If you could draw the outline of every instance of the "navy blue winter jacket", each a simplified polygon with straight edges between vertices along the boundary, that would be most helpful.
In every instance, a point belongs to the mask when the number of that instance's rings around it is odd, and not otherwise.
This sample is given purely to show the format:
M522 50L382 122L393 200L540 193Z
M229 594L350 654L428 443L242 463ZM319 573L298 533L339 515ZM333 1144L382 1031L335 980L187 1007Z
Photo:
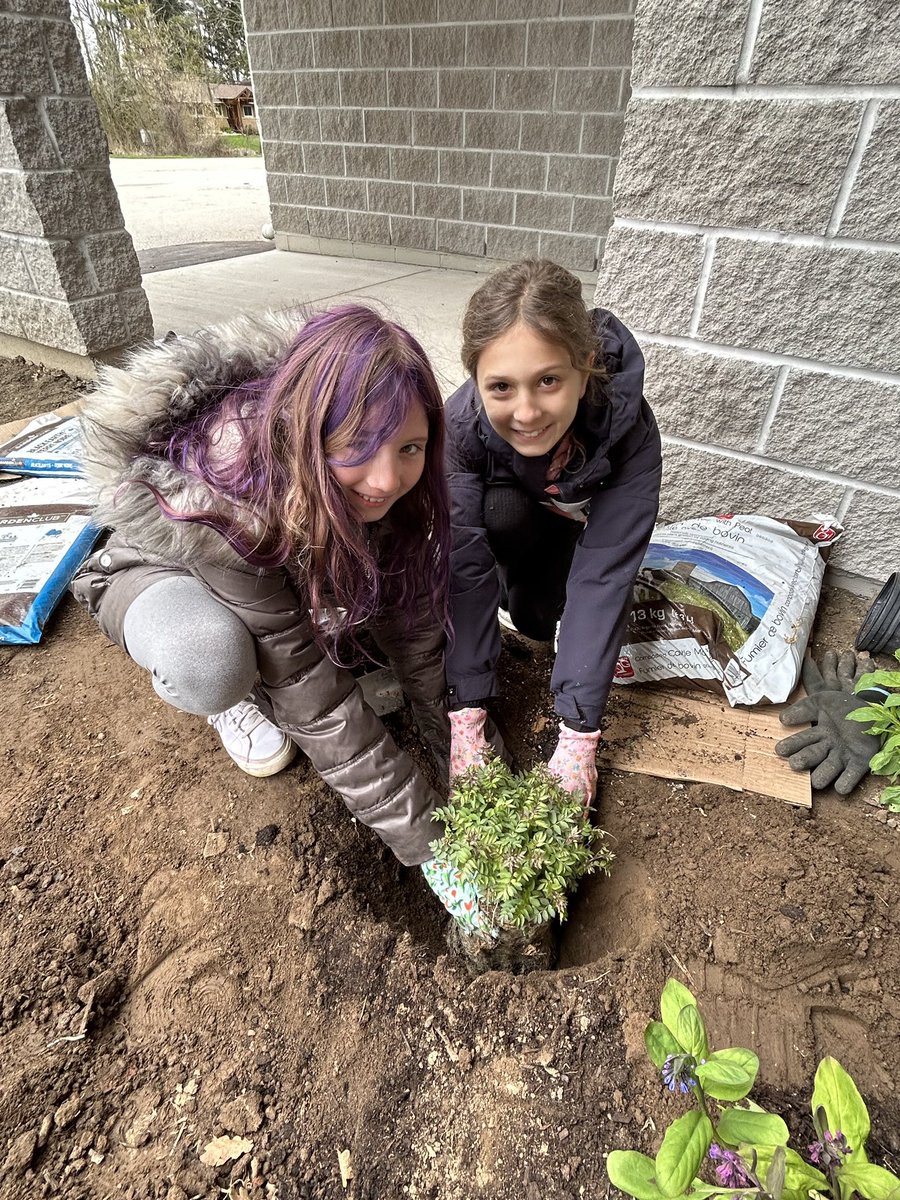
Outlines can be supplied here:
M607 310L595 309L592 314L609 379L599 384L592 381L580 405L572 428L586 452L585 463L555 479L561 504L583 506L588 515L568 574L566 602L551 683L559 716L597 729L606 704L631 602L633 584L657 517L661 472L660 440L655 419L643 395L644 359L635 339L623 324ZM453 526L451 604L454 638L446 656L451 703L476 705L495 695L500 636L497 615L500 592L495 560L488 542L483 515L486 488L516 485L538 502L547 503L546 473L553 451L538 458L522 457L491 428L473 380L468 380L447 402L447 461Z

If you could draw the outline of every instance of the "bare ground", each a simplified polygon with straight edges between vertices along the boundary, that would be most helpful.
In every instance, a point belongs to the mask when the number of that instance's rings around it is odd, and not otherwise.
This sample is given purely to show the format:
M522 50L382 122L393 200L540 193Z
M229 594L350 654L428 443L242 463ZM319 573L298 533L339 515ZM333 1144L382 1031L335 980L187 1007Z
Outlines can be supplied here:
M717 1045L748 1045L762 1061L757 1100L782 1113L802 1139L815 1064L831 1053L853 1073L873 1113L873 1155L896 1171L900 1164L900 978L898 834L870 802L878 789L871 779L849 800L818 794L811 817L771 798L615 773L601 776L598 819L614 838L617 860L610 879L588 881L576 899L557 971L519 977L494 972L472 982L444 945L445 922L418 871L402 869L367 830L356 825L303 759L273 780L253 780L236 769L204 722L164 706L138 669L67 598L37 648L0 648L0 895L0 1042L4 1066L0 1086L0 1197L147 1198L222 1197L477 1200L558 1200L607 1195L604 1155L617 1146L654 1151L665 1122L678 1112L644 1055L640 1037L669 973L695 990ZM549 713L549 655L511 635L505 643L503 720L519 758L533 761L548 733L533 731ZM0 361L0 414L38 412L72 398L58 374ZM844 592L826 591L820 609L816 645L849 647L867 603ZM244 1137L253 1149L218 1169L200 1163L204 1146L224 1134ZM406 713L387 719L399 741L419 754ZM337 1153L349 1150L354 1178L342 1184Z

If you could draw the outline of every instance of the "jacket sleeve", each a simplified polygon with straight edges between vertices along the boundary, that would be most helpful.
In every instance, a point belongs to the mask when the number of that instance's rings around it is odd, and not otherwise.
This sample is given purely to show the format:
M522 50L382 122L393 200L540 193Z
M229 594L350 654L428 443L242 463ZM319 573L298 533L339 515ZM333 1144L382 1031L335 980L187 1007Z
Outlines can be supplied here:
M561 622L557 654L551 680L556 712L562 717L599 727L608 697L633 594L633 584L651 537L658 510L661 470L660 436L650 407L644 401L638 420L612 451L613 474L593 498L586 527L578 543L568 577L566 605Z
M195 575L244 620L255 637L261 686L271 705L274 720L301 748L322 778L339 794L355 818L373 829L404 865L417 865L432 857L429 843L442 835L442 828L431 816L442 801L409 756L400 750L366 702L352 674L332 663L314 640L307 610L284 572L255 573L195 566Z
M448 409L458 411L448 422L446 460L451 506L452 543L450 600L452 629L447 651L447 675L451 705L481 702L497 695L496 666L501 647L497 610L501 598L495 558L488 542L484 518L484 473L464 448L459 400L474 384L468 383L448 401Z
M386 614L367 626L378 647L386 657L410 703L420 735L430 747L441 773L445 776L449 767L449 722L447 717L445 665L444 661L445 635L443 628L434 616L427 595L419 598L415 620L411 629L393 614Z

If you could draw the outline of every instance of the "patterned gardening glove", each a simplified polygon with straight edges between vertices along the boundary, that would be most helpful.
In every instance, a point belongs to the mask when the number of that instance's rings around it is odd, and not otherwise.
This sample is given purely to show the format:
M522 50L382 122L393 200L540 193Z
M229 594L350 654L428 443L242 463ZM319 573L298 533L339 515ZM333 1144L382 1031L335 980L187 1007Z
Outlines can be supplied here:
M421 869L429 886L465 934L474 934L493 941L499 935L485 916L477 888L472 882L463 882L458 869L441 860L434 858L422 864Z
M549 770L558 777L564 789L572 794L580 792L585 806L589 806L593 801L597 784L596 752L601 736L601 731L581 732L573 730L562 720L559 726L559 738L556 749L549 762Z
M451 781L457 776L473 765L483 765L488 755L490 748L485 736L484 728L487 714L484 708L464 708L449 713L451 731L449 776Z
M804 658L802 680L808 694L806 698L784 709L780 715L781 722L787 726L812 721L813 727L779 741L775 747L776 754L787 759L793 771L811 771L810 781L813 788L820 789L833 784L839 794L846 795L856 787L868 771L870 758L881 748L881 737L865 731L863 725L846 719L848 713L864 706L871 699L882 701L887 693L873 688L857 696L853 691L855 684L862 675L876 669L869 655L856 656L853 651L844 651L839 658L835 651L825 651L818 664L811 658Z

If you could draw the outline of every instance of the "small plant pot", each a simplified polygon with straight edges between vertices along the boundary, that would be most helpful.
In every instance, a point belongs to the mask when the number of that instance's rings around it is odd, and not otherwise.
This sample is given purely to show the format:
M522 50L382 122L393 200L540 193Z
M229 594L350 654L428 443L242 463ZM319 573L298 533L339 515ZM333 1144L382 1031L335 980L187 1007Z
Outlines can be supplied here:
M868 611L858 632L855 643L857 650L878 653L892 653L900 648L900 573L894 572L888 579Z
M451 920L447 932L447 943L451 953L462 958L470 975L474 978L489 971L503 971L517 975L523 975L536 970L550 970L556 963L558 952L558 922L550 921L524 929L503 928L496 940L492 941L475 934L467 934L462 931L456 921Z

